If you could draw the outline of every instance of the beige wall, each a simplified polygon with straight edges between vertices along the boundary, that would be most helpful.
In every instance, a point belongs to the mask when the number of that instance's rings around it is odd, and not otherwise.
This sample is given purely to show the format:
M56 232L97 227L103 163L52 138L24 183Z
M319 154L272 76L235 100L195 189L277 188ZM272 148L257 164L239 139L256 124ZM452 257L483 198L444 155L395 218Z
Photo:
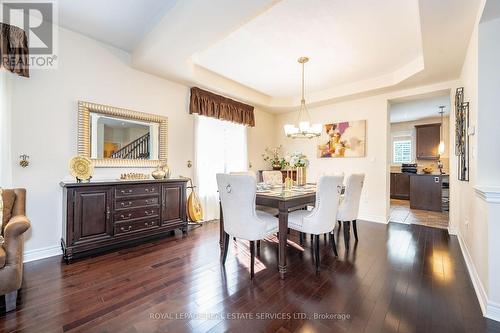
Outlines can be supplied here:
M365 187L362 194L360 212L360 219L382 222L387 222L387 212L385 191L386 187L387 149L388 123L387 100L379 96L356 100L309 109L313 122L324 123L357 120L367 120L366 137L366 156L358 158L324 159L317 158L317 147L320 139L290 139L285 137L282 126L287 123L294 123L297 116L296 112L279 115L276 123L277 143L282 144L286 152L300 151L307 155L311 161L307 172L308 181L316 181L320 175L331 173L343 173L347 175L353 173L365 173Z
M458 181L457 158L453 153L450 157L450 217L451 231L457 233L468 269L483 312L489 318L500 320L500 264L498 258L500 251L500 243L498 242L500 211L500 187L498 172L500 166L498 150L500 143L498 132L500 118L496 101L500 84L499 76L490 74L500 72L500 50L498 42L498 33L500 29L500 19L479 23L485 2L483 0L475 27L471 37L461 73L460 82L464 89L464 100L469 102L469 113L470 128L475 129L475 133L469 136L470 147L469 172L469 182ZM453 145L454 137L453 130L449 135ZM453 125L455 120L453 111L450 120Z
M58 183L63 179L71 180L68 169L68 160L77 153L77 102L81 100L110 105L168 117L168 160L173 176L192 176L193 169L187 167L187 160L194 161L194 118L188 113L189 87L132 69L130 65L130 55L124 52L65 29L59 29L59 64L56 70L33 70L29 79L12 76L12 174L13 186L27 188L27 213L33 226L27 234L25 250L27 260L53 255L59 253L62 224L62 191ZM273 116L261 110L256 110L257 126L249 131L249 153L252 161L259 162L257 156L266 146L273 143L272 137L265 136L272 132ZM153 169L141 168L97 168L94 173L94 179L117 179L122 172L135 172L150 173ZM18 166L18 157L22 154L30 155L30 166L24 169Z
M261 170L269 169L269 164L262 159L262 155L266 147L272 147L276 146L275 115L265 111L260 108L255 108L255 116L256 126L248 128L248 155L249 169L256 171Z
M386 223L388 218L389 208L389 182L390 166L392 159L390 145L390 126L388 114L389 102L394 99L451 89L457 86L457 81L450 81L398 91L326 105L319 107L310 108L312 122L326 123L331 122L367 119L366 156L361 158L318 159L316 151L319 139L306 140L285 138L283 130L283 125L289 122L295 122L297 116L296 111L277 115L275 129L277 137L276 142L283 145L285 151L292 152L297 150L306 154L311 159L311 164L308 170L308 180L315 181L320 175L330 173L343 172L346 176L352 173L364 173L366 178L360 205L360 219L371 221Z
M450 223L462 239L471 258L481 282L487 293L488 277L487 236L488 232L484 208L480 200L474 193L474 186L476 182L477 158L476 160L477 142L477 136L469 136L471 152L469 162L470 167L469 172L469 182L457 181L458 176L457 159L454 155L451 156L450 199ZM469 102L469 118L471 126L477 126L477 116L478 112L477 103L478 96L477 89L477 81L478 73L477 69L478 35L477 25L471 37L467 53L461 73L461 83L464 88L464 100ZM456 121L454 113L452 111L451 118L452 124ZM451 135L452 139L454 143L454 136Z
M438 172L437 161L421 160L416 160L416 131L415 126L420 125L438 123L441 121L440 117L434 117L414 121L391 123L390 127L391 135L391 150L394 136L403 133L409 133L412 137L412 149L413 159L418 165L418 170L420 171L426 167L432 167L436 173ZM449 117L443 117L443 135L445 146L445 150L441 158L444 167L443 169L447 174L449 171L449 152L450 148L449 133ZM395 172L399 172L401 168L400 164L396 164L392 163L392 156L391 159L391 171Z

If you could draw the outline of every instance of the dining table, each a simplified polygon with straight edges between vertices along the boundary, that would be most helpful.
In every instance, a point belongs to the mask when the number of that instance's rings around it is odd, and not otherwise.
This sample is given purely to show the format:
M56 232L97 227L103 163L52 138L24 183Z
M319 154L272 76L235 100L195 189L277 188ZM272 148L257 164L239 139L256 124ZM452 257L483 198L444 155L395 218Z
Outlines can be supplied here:
M276 187L266 190L257 190L256 197L256 205L273 208L277 208L279 212L278 214L279 224L278 230L279 234L279 248L278 269L281 279L285 279L287 270L288 216L290 210L299 207L304 207L315 204L316 196L316 187L313 183L303 186L297 186L290 188L280 187ZM220 239L219 243L221 248L221 254L224 253L224 223L222 205L220 205Z

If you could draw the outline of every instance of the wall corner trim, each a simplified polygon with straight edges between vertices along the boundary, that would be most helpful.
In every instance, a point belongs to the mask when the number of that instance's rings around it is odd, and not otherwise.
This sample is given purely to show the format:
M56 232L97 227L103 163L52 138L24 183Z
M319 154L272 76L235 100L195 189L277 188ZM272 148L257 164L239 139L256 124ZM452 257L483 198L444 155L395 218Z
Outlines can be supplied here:
M477 196L483 200L489 203L499 204L500 202L500 187L482 186L474 186L474 190Z
M62 255L61 245L55 245L57 246L52 246L33 250L25 251L23 255L23 262L25 263L38 260L47 258L55 256Z

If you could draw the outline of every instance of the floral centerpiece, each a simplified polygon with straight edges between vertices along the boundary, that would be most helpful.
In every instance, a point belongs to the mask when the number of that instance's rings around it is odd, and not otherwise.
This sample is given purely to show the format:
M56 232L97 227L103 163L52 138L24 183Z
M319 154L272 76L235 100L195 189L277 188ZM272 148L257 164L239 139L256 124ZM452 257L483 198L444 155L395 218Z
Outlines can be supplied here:
M297 167L306 167L309 165L309 161L307 157L307 156L300 152L294 152L291 156L289 160L289 164L292 166Z
M282 147L281 145L277 147L268 148L265 149L265 153L262 154L263 160L270 163L274 171L275 170L280 170L284 168L288 165L288 163L285 158L281 155L281 151Z
M309 164L309 160L308 160L307 156L300 152L294 152L291 156L289 160L289 164L295 168L297 173L296 178L296 183L298 186L302 186L306 184L306 168Z

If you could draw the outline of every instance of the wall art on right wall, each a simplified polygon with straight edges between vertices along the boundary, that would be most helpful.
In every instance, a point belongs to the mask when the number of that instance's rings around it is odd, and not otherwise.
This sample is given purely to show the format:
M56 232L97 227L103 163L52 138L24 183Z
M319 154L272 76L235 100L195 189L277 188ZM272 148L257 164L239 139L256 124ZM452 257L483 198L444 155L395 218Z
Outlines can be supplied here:
M458 179L461 181L469 181L469 137L468 133L469 121L469 103L464 101L464 88L461 87L456 89L455 102L455 153L458 158Z

